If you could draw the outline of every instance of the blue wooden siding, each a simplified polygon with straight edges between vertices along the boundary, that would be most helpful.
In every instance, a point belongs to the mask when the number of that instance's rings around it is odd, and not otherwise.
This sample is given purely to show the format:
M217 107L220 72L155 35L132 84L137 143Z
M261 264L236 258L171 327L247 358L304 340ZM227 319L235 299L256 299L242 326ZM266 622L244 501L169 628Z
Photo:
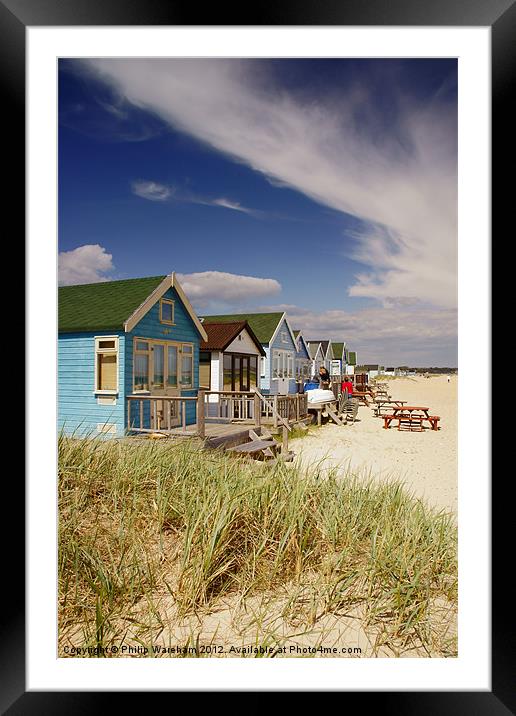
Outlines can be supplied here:
M125 362L126 366L125 381L125 395L131 395L133 390L133 338L144 338L158 340L189 343L193 344L193 388L179 391L181 396L196 396L199 383L199 352L200 336L192 319L184 307L175 289L169 289L162 298L174 300L174 319L175 325L167 325L160 322L159 317L159 300L126 336L125 347ZM193 401L186 404L186 424L192 424L196 422L196 406Z
M310 356L307 350L303 341L301 341L300 344L300 349L296 351L296 358L303 360L306 359L310 360Z
M60 334L58 342L58 430L69 434L97 436L99 424L107 424L116 426L116 435L120 437L124 432L124 346L125 337L123 332L111 331L90 333L74 333ZM116 398L116 405L99 405L95 391L95 336L115 336L119 338L118 384L119 392Z

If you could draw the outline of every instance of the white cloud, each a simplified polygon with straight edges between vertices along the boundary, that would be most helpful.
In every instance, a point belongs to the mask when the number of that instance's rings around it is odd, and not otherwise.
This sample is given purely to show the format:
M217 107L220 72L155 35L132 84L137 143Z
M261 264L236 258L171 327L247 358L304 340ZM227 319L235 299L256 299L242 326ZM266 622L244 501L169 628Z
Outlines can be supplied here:
M113 271L112 255L107 253L105 249L98 244L92 245L84 245L70 251L64 252L60 252L58 256L58 280L60 285L68 285L88 283L95 283L109 280L109 277L101 275Z
M207 271L187 274L178 274L179 281L190 301L197 307L206 307L211 301L218 305L222 303L233 303L276 294L281 291L281 284L274 279L253 277L217 271Z
M456 334L457 330L457 313L455 309L447 309L417 306L412 307L398 306L367 308L355 311L331 310L316 312L292 305L281 304L264 306L253 310L274 311L287 311L293 329L302 329L305 339L345 341L350 349L358 351L359 362L398 365L409 364L415 366L446 365L454 368L457 364Z
M134 194L144 199L152 201L165 201L169 199L171 195L170 187L151 181L136 181L132 183L132 190Z
M355 236L356 248L355 257L370 267L349 290L350 295L373 297L381 300L416 299L445 308L457 306L457 231L456 116L437 94L432 102L421 109L400 96L391 99L399 114L394 127L385 128L385 114L375 116L367 87L327 101L301 100L275 88L274 77L263 78L263 64L236 60L159 60L95 59L87 62L134 105L151 110L166 121L266 175L274 184L292 187L331 208L357 216L366 222L366 230Z

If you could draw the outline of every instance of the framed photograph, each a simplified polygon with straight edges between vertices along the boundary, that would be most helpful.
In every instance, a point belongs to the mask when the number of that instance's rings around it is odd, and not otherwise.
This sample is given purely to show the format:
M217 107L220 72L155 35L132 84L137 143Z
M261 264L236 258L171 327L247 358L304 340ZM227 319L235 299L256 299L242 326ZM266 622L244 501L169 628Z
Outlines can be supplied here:
M93 703L94 691L345 691L381 697L406 713L506 713L515 706L509 680L514 652L501 619L503 590L491 593L491 560L504 556L508 515L495 519L496 556L491 552L490 407L477 401L490 372L490 132L504 138L508 89L514 70L514 4L486 8L379 2L361 8L257 12L253 26L226 21L224 13L193 24L190 10L154 5L8 3L0 5L4 85L13 139L26 149L26 206L28 342L26 536L26 610L21 597L9 615L1 652L5 684L2 707L8 713L63 712ZM220 451L206 474L205 452L187 448L190 476L197 470L200 484L154 480L155 470L178 474L180 464L162 437L190 446L188 433L204 445L249 454L215 491L207 491ZM386 481L343 487L334 479L337 459L386 472L388 453L403 474L407 495ZM308 471L330 451L336 456L314 482L292 483L297 453ZM23 550L8 550L10 582L24 583ZM311 420L331 423L326 442L305 435ZM320 406L309 397L315 379L335 394ZM125 454L128 439L142 446L141 467ZM344 529L346 499L355 503L355 529ZM269 479L276 491L264 518L261 511ZM13 485L8 498L22 510L21 486ZM263 495L257 503L235 497L245 491ZM271 513L279 520L276 532L268 532ZM269 457L281 473L265 473Z

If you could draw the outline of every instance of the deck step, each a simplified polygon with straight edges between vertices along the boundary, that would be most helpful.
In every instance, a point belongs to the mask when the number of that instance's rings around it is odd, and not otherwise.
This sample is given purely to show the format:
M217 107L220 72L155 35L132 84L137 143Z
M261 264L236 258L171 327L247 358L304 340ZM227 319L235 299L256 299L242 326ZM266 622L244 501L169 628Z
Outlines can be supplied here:
M250 454L258 452L263 450L276 448L277 443L273 440L261 440L253 440L250 442L245 443L229 448L228 447L228 451L237 453L242 454L250 453Z

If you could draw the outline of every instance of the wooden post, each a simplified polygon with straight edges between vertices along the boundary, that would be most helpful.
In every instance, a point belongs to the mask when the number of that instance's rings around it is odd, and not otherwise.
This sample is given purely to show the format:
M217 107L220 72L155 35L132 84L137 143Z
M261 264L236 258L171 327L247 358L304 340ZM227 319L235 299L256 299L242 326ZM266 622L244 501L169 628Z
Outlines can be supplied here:
M254 399L254 421L256 426L259 427L261 426L261 402L259 396L255 392Z
M300 395L298 394L296 394L296 422L299 422L300 416L300 410L299 405Z
M205 436L205 391L200 389L198 390L197 407L197 423L198 433L200 437L204 438Z
M278 413L278 396L274 395L273 401L274 413L274 427L277 428L278 426L278 421L277 417Z
M288 431L287 427L283 424L283 429L282 448L282 452L283 456L288 454Z
M182 429L184 433L186 430L186 401L181 401L182 419Z

